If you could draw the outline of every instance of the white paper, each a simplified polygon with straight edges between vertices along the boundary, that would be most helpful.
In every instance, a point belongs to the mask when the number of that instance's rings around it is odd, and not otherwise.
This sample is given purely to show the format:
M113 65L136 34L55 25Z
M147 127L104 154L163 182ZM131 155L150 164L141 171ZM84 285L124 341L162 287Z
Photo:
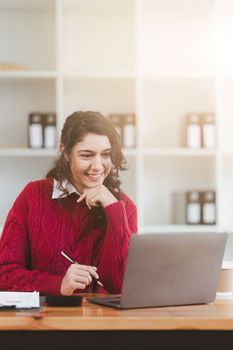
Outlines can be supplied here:
M40 303L39 292L0 292L0 305L2 306L6 306L15 305L17 309L18 308L38 308L40 307Z

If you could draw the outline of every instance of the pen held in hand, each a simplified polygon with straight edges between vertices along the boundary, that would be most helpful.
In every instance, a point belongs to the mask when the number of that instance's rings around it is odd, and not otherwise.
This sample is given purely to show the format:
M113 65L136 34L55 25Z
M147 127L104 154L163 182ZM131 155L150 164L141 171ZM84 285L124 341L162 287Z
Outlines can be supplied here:
M61 255L73 264L77 264L78 262L69 256L68 254L63 251L61 251ZM103 285L97 278L93 277L96 282L99 286L104 287Z

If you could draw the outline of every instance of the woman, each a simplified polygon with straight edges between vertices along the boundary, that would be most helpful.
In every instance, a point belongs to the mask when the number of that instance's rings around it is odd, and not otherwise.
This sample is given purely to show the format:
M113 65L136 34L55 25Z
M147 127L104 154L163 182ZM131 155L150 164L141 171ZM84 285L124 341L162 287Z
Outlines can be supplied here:
M126 162L121 151L119 136L109 121L99 113L93 112L76 112L67 118L62 131L60 149L60 155L53 169L47 174L47 178L29 183L19 195L8 215L3 231L0 243L0 289L16 291L37 291L47 295L71 295L75 292L101 292L120 293L125 267L128 246L131 234L137 232L137 217L135 204L124 194L120 192L118 171L125 169ZM60 253L64 251L78 263L72 264ZM99 279L100 283L95 283Z

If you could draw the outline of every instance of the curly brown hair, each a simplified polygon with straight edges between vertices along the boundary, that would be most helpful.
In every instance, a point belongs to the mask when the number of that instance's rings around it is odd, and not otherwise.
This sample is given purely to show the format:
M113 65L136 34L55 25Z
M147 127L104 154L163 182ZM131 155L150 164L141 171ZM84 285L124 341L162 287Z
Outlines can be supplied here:
M103 183L114 195L119 200L121 191L120 188L121 183L119 177L119 171L127 169L127 163L121 149L121 141L119 136L111 122L99 112L85 111L78 111L71 114L66 120L63 127L61 135L61 142L62 148L59 156L55 163L55 166L47 173L46 177L54 177L58 182L61 190L64 194L68 194L66 190L62 185L63 180L67 179L71 184L72 180L72 175L68 159L74 146L84 138L88 133L92 133L100 135L106 135L109 139L111 146L111 151L112 169L105 179Z

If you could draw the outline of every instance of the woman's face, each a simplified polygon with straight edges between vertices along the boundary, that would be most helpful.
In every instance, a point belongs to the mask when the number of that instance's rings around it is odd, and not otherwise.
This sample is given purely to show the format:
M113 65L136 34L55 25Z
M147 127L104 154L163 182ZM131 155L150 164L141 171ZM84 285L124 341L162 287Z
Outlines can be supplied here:
M90 133L84 136L83 140L79 142L73 147L69 158L70 166L72 174L72 183L75 187L79 193L83 193L83 190L95 187L102 184L104 180L107 176L112 168L111 153L111 145L109 139L106 135L101 135Z

